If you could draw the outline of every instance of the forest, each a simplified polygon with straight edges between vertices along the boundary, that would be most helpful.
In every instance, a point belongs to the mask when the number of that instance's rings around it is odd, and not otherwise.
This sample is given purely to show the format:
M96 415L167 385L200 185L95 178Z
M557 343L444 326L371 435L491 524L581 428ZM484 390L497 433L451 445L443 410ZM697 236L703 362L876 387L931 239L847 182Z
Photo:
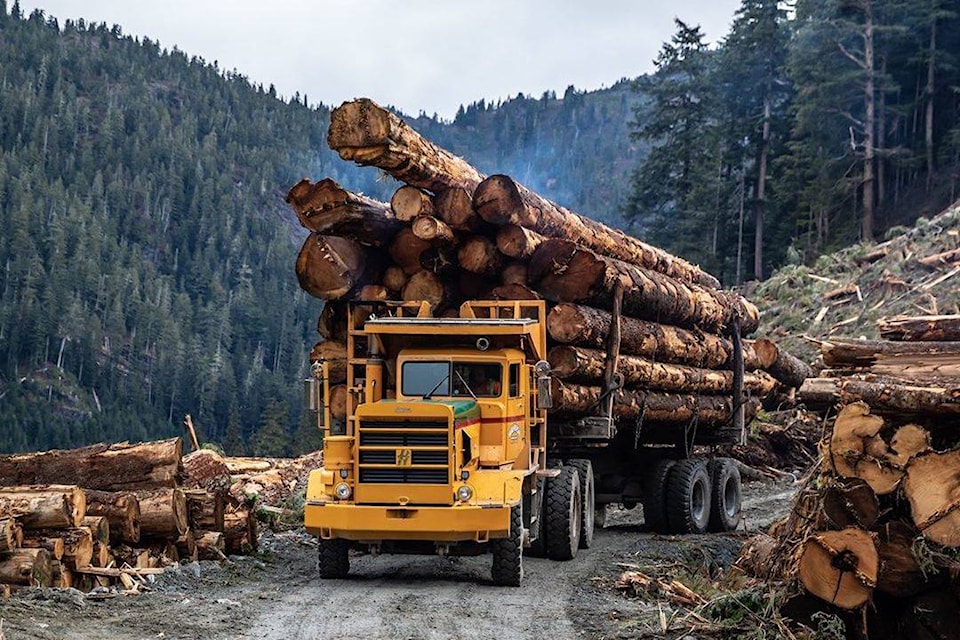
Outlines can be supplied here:
M57 19L0 3L0 274L0 451L28 450L181 434L183 416L189 412L205 438L233 454L286 455L317 448L317 435L301 408L301 386L321 304L298 289L292 265L304 233L282 198L298 179L332 177L346 187L385 200L396 184L341 162L325 145L330 108L299 94L284 97L234 71L147 38L124 36L121 27ZM954 198L960 154L957 53L959 1L799 1L790 8L771 0L744 0L725 40L709 48L694 22L677 21L677 32L661 49L655 74L619 81L597 92L576 90L464 105L451 122L421 113L407 118L416 129L488 173L503 172L572 209L627 230L703 265L729 286L763 278L785 262L811 261L824 252L859 241L878 239Z

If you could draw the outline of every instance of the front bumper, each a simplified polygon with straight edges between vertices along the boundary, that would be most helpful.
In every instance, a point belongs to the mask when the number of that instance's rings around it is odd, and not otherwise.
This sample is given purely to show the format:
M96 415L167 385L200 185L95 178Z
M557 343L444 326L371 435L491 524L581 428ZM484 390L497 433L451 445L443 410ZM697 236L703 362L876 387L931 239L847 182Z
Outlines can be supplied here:
M484 542L490 539L508 537L510 524L510 507L506 505L487 507L463 505L445 507L377 506L359 505L347 503L329 503L309 502L305 508L304 523L307 531L324 539L335 538L374 543L392 540L441 542Z

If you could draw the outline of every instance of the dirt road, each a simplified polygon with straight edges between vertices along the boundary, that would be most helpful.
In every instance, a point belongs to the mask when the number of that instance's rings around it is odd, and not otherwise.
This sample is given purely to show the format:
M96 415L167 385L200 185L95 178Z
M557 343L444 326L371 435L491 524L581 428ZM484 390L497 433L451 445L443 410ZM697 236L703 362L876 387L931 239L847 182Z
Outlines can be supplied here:
M607 527L597 532L593 548L567 563L525 558L525 584L517 589L491 586L489 575L490 557L448 558L409 556L354 556L349 580L321 582L315 578L315 550L311 538L295 533L265 536L260 558L239 558L230 566L202 563L164 574L148 595L98 600L75 593L37 592L21 595L0 606L7 640L42 639L127 640L153 638L184 640L258 639L271 640L379 638L415 639L452 638L472 639L549 637L554 639L635 637L656 613L656 607L622 595L612 586L622 571L618 562L647 567L682 562L719 572L735 560L743 535L657 536L644 532L639 511L610 510ZM752 528L763 526L786 509L792 490L788 483L746 485L745 519Z

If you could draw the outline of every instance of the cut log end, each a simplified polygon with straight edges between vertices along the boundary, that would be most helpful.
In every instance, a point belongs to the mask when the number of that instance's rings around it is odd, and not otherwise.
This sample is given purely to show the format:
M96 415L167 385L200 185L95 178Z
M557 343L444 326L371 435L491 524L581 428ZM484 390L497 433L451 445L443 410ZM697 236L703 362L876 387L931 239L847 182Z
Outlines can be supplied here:
M879 561L876 545L870 533L854 528L817 533L806 540L799 562L799 577L806 590L821 599L843 609L855 609L865 604L870 598L877 581Z

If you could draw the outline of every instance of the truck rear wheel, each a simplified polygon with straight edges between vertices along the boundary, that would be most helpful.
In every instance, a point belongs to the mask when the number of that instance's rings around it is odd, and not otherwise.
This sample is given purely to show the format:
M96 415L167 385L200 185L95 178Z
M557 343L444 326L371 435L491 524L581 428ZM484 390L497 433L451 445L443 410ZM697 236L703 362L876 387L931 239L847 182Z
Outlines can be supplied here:
M505 538L496 539L492 543L493 562L492 567L492 577L494 584L502 586L519 586L522 580L523 574L522 558L523 554L523 529L522 506L519 504L511 508L510 515L510 534Z
M319 550L317 567L320 578L325 579L343 579L349 574L349 542L341 539L319 539L318 544Z
M710 518L711 486L710 479L705 462L697 458L691 458L676 463L670 473L667 485L667 518L672 532L681 534L694 533L704 533L707 529Z
M580 533L579 548L583 549L590 548L593 540L595 527L595 508L594 504L595 492L594 474L591 461L586 459L575 459L569 461L570 466L575 467L578 471L581 483L582 497L582 507Z
M560 475L549 479L546 485L545 505L546 543L548 558L555 560L569 560L576 556L579 544L582 504L580 479L576 468L568 465L561 468Z
M729 458L714 458L707 463L711 481L711 502L709 530L713 532L722 532L735 531L740 522L742 503L742 487L740 473L735 461Z
M647 475L645 479L645 485L643 493L643 506L644 520L649 530L656 533L669 533L669 528L667 516L667 489L670 473L676 464L674 460L665 459L659 461Z

